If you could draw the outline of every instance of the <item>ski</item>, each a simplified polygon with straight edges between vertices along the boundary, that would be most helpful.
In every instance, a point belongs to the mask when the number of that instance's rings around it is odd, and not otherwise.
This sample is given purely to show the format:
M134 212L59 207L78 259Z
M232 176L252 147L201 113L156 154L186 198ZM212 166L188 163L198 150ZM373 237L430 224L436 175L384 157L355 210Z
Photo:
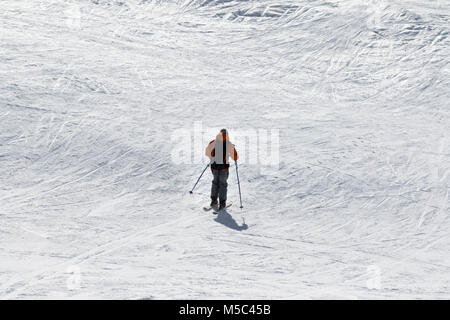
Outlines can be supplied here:
M208 205L206 206L204 206L203 209L205 211L210 211L214 207L218 208L217 204L216 206L212 206Z
M214 210L213 209L213 214L217 214L226 209L227 208L229 208L232 204L232 202L230 202L226 204L225 208L224 208L220 210L218 210L218 208Z

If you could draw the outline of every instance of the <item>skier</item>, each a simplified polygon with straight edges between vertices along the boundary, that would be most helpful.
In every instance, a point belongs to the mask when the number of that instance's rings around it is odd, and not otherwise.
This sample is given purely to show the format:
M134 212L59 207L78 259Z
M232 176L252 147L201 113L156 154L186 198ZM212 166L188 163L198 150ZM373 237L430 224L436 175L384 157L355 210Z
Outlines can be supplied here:
M211 207L217 206L217 199L219 196L219 210L226 208L227 192L227 181L229 174L228 167L229 169L229 155L234 161L238 161L238 155L234 145L229 140L227 129L222 129L216 137L216 139L211 141L206 148L205 154L210 158L211 164L211 169L213 176L211 191Z

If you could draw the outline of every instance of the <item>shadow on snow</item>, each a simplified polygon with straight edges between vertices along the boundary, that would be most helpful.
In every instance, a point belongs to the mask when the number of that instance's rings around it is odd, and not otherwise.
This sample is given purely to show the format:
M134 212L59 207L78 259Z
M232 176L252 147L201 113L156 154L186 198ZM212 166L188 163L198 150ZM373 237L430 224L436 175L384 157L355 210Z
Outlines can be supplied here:
M225 210L222 210L218 215L216 219L213 219L217 222L220 223L229 228L239 231L246 230L248 229L248 225L246 224L244 219L243 218L243 223L240 227L237 223L229 213Z

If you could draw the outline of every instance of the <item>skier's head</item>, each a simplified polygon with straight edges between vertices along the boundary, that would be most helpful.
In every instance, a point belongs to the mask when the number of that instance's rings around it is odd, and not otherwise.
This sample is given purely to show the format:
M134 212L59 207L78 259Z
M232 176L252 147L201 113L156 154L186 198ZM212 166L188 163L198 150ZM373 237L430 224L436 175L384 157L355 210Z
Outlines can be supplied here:
M217 136L218 139L222 141L224 141L228 140L228 133L226 129L221 129L218 135Z

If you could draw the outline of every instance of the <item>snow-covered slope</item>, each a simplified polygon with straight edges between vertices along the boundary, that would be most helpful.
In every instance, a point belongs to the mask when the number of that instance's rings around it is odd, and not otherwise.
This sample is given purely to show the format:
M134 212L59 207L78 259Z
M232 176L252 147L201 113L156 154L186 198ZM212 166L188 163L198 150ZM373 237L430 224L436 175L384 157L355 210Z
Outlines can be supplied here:
M449 1L436 1L297 1L275 0L251 1L115 1L105 0L43 1L3 0L0 21L0 298L227 298L450 298L450 220L449 216L450 140ZM270 170L248 160L245 145L236 145L242 156L239 167L244 206L240 211L234 165L230 172L229 197L235 204L218 218L200 209L208 200L210 173L206 172L193 196L188 193L205 164L198 160L181 163L174 161L173 150L184 140L176 132L191 132L198 123L212 132L203 136L195 158L217 130L226 127L232 132L279 129L279 168Z

